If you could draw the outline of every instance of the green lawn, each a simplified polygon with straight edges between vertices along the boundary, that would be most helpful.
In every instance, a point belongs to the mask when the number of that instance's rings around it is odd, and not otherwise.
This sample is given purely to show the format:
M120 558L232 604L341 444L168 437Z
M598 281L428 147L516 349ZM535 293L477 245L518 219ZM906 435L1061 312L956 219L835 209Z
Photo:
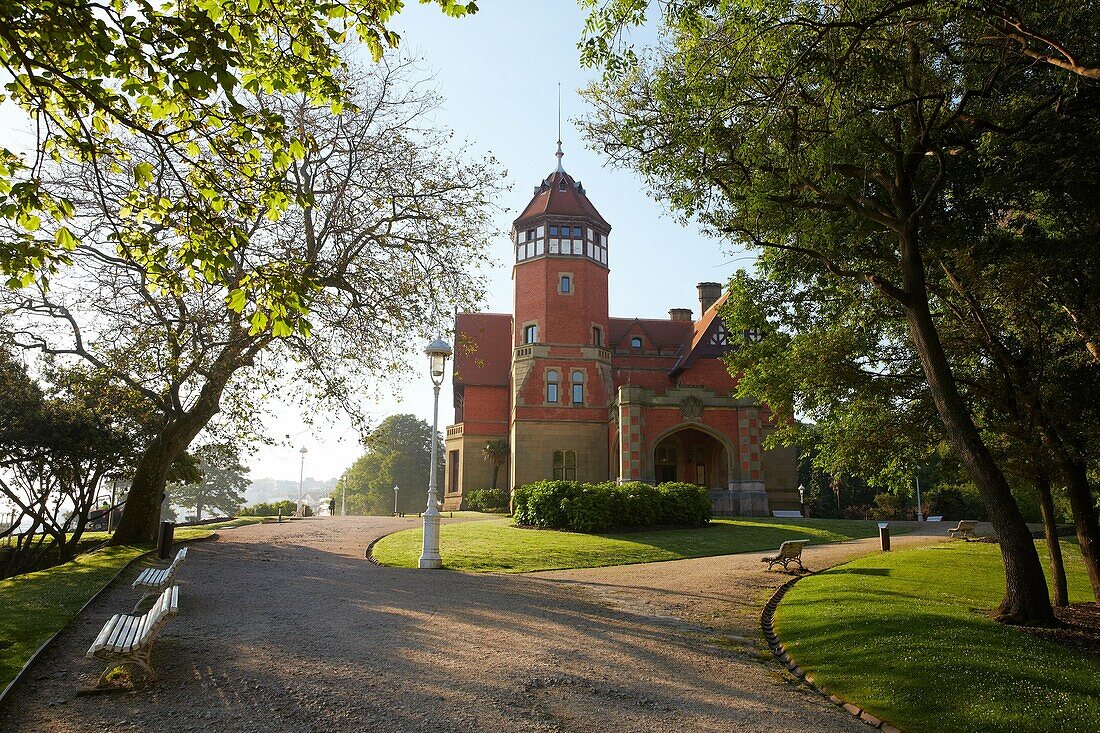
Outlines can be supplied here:
M81 607L128 563L148 549L129 546L105 548L79 556L71 562L43 570L0 580L0 691L6 686L36 649L52 635L65 626ZM241 518L223 523L177 529L174 536L178 542L209 537L215 530L259 522L262 518ZM88 538L106 540L106 533L88 533Z
M444 525L441 529L441 552L445 568L473 572L520 572L639 563L774 549L785 539L808 538L816 544L878 535L877 524L871 521L755 518L719 519L702 529L672 529L614 534L588 534L516 528L509 518ZM385 537L373 546L372 555L381 564L402 567L416 567L421 548L421 532L419 528L399 532Z
M797 662L831 692L903 730L926 733L972 731L1016 733L1053 731L1091 733L1100 730L1100 660L994 622L988 614L999 602L1005 588L999 548L991 543L955 543L867 557L799 581L782 601L776 615L777 632ZM1091 601L1092 597L1077 545L1064 543L1071 602ZM1040 555L1046 563L1045 546L1039 542Z

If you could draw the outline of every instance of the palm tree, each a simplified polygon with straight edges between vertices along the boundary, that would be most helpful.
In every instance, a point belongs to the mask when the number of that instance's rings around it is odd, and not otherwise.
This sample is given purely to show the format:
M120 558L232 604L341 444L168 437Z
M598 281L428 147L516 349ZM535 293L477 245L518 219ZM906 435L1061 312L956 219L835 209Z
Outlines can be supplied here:
M509 459L509 448L507 440L503 439L488 441L483 450L483 459L493 465L493 470L492 489L496 490L499 470Z

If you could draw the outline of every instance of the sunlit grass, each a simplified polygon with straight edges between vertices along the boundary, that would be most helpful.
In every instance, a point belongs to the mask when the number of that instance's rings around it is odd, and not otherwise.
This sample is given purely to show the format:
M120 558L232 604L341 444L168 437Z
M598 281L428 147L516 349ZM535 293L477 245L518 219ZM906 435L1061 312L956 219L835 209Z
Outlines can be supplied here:
M1100 730L1100 660L994 622L989 613L998 604L1006 587L998 545L960 542L867 557L799 581L782 601L776 615L777 631L796 661L827 689L903 730L930 733L970 731L1016 733L1053 731L1091 733ZM1093 601L1078 547L1064 542L1071 602ZM1045 562L1045 546L1038 544Z
M774 549L784 540L806 538L815 544L874 536L878 531L876 522L847 520L805 519L739 518L714 520L708 527L696 529L670 529L614 534L589 534L516 528L510 518L446 525L441 528L441 552L445 568L473 572L517 572L639 563ZM379 563L401 567L416 567L421 548L421 529L410 529L387 536L374 545L372 555Z

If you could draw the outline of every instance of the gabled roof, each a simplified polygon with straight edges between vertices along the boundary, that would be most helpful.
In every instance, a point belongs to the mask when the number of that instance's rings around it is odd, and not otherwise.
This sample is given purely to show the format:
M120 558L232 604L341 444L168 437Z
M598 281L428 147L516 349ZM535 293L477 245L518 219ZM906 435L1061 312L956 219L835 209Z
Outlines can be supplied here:
M455 320L455 341L454 384L459 385L473 385L506 386L509 382L512 340L512 318L511 314L485 313L458 313Z
M610 231L610 226L587 197L582 186L560 167L535 187L534 196L514 223L515 228L522 228L521 223L536 216L547 215L555 215L585 217L605 230Z
M708 342L707 337L724 326L719 316L719 310L726 301L729 293L725 291L707 310L698 321L693 324L693 331L689 347L671 371L669 375L674 376L689 368L702 356L717 356L726 351L729 346L714 346Z
M623 343L636 324L654 346L665 348L679 347L685 343L691 334L692 321L676 321L664 319L609 318L609 343L612 348L617 348Z

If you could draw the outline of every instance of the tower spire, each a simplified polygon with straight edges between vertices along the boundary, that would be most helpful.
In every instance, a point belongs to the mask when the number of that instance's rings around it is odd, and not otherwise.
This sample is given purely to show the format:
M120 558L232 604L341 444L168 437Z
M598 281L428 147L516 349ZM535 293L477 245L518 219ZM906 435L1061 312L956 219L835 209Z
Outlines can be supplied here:
M565 173L562 163L562 159L564 155L562 150L561 131L561 86L560 81L557 83L558 91L558 129L557 150L555 154L558 160L556 172Z

